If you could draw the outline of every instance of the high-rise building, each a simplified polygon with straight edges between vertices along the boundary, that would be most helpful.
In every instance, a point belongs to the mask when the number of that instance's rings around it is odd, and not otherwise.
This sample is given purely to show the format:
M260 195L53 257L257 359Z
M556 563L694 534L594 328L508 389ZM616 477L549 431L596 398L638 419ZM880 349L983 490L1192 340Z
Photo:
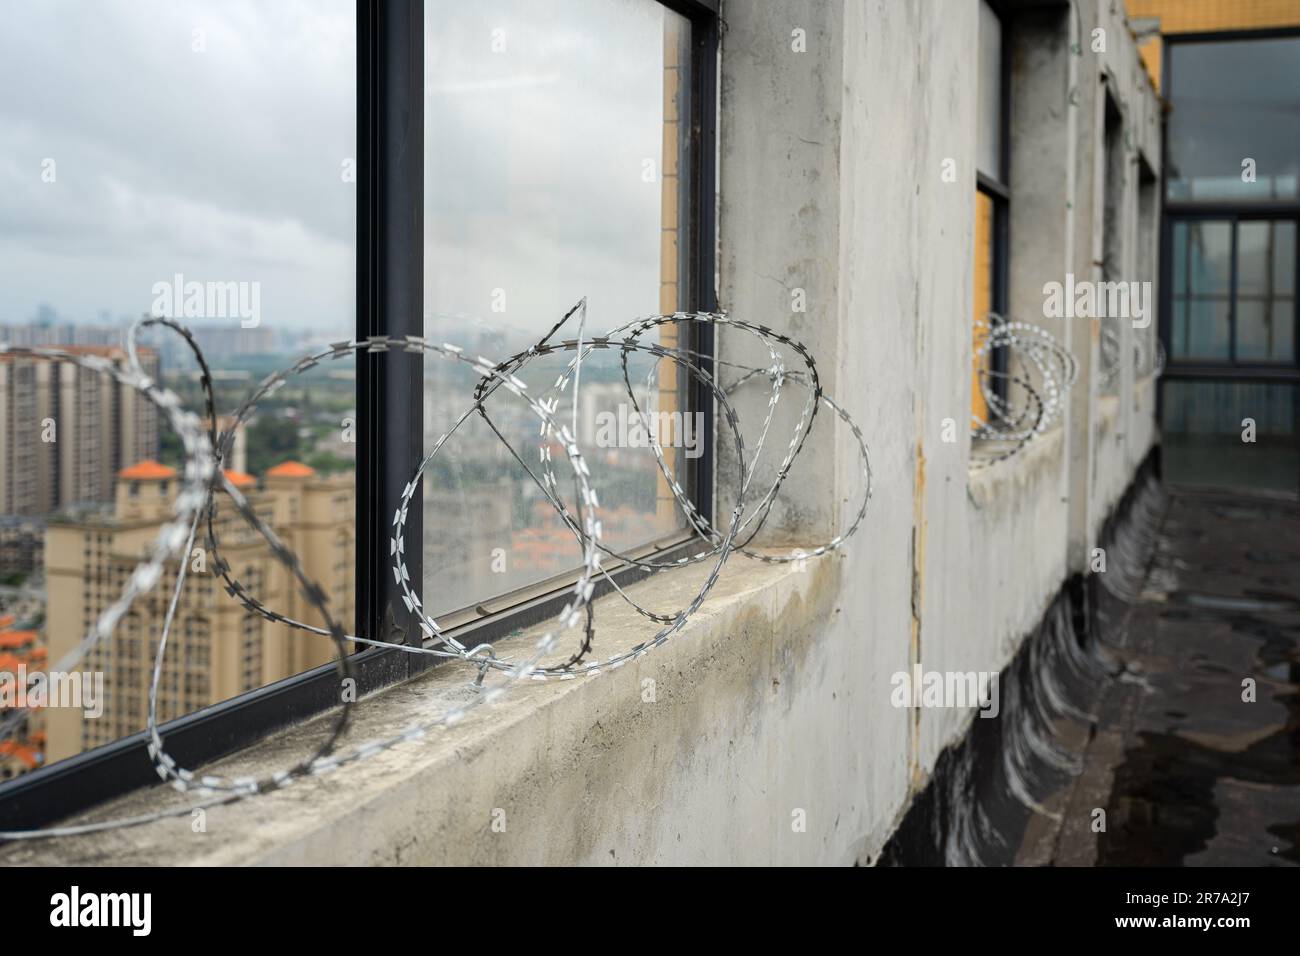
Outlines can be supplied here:
M40 513L38 483L40 474L39 457L34 446L40 439L40 424L37 412L37 362L18 359L12 356L0 356L0 516L28 516Z
M0 516L47 515L70 505L109 501L112 496L114 477L128 463L156 456L159 440L157 407L143 395L108 376L72 363L0 355ZM127 366L127 352L118 346L58 346L69 352L98 355L122 369ZM158 357L151 349L140 350L140 361L147 375L158 376Z
M331 640L266 620L230 596L201 535L187 561L189 570L168 643L159 690L159 718L168 720L329 661L336 655ZM61 517L50 521L45 547L48 612L46 630L52 659L57 659L86 635L99 615L116 597L169 518L180 482L176 470L147 459L119 472L113 511ZM290 460L269 469L260 482L242 472L225 472L257 513L302 561L307 574L325 590L333 613L349 631L353 625L354 523L354 482L351 475L322 479L308 466ZM105 673L106 698L102 716L87 720L79 709L47 709L48 761L55 761L144 728L154 655L179 565L173 560L152 592L139 596L112 636L93 648L81 665L84 671ZM238 581L271 611L316 625L323 624L316 612L307 606L289 572L272 555L266 543L228 504L219 501L216 528L221 555Z

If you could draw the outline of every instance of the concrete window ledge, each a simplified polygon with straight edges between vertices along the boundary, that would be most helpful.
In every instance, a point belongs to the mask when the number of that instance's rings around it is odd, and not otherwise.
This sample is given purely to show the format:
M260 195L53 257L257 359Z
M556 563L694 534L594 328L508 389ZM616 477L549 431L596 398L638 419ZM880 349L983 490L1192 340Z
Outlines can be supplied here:
M787 770L767 739L810 670L821 673L842 557L808 560L803 569L734 556L706 602L679 635L639 661L586 680L517 683L497 703L478 709L461 724L320 777L304 779L285 790L206 811L206 832L196 832L190 815L74 838L17 843L0 850L0 864L307 864L530 864L764 861L793 856L779 841L802 840L809 862L822 859L826 848L814 833L791 834L788 808L767 806ZM439 712L456 696L472 694L472 670L453 664L360 701L345 746L365 742ZM212 770L232 776L262 774L308 755L329 728L329 716L315 719L214 764ZM595 653L603 658L657 630L620 599L598 601ZM664 613L686 606L708 571L694 566L663 573L629 590L645 606ZM98 808L77 821L127 816L195 801L158 785ZM496 647L505 657L529 638L522 634Z
M1064 461L1064 428L1059 423L1029 441L1021 451L1007 459L981 468L971 467L968 471L968 499L978 509L984 509L996 504L1013 504L1020 501L1030 489L1046 481L1059 482Z

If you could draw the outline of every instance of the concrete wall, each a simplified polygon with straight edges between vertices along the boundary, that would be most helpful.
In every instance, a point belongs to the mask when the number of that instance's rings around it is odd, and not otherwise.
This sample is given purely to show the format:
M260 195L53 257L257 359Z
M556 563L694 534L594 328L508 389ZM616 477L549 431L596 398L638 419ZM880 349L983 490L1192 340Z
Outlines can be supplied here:
M831 724L852 729L832 746L864 756L848 833L863 834L862 859L872 857L943 748L961 736L972 712L953 709L898 710L889 705L890 675L917 662L926 670L999 671L1071 571L1084 570L1098 529L1154 440L1154 388L1123 372L1117 397L1098 403L1098 320L1043 318L1044 283L1100 278L1105 180L1103 84L1108 84L1125 118L1125 182L1120 186L1122 277L1155 280L1135 271L1157 259L1138 250L1137 161L1160 170L1158 106L1118 7L1093 0L1012 8L1007 56L1011 57L1009 298L1012 318L1044 325L1069 344L1082 366L1065 421L1020 455L978 473L969 470L970 441L943 442L943 420L969 421L978 3L974 1L732 3L724 4L722 129L721 302L735 314L790 331L822 358L823 385L860 420L871 442L877 489L866 524L842 561L842 591L822 642L850 682ZM807 542L835 534L856 488L853 447L824 419L790 480L771 543ZM808 313L791 313L790 289L808 291ZM791 51L792 30L806 30L807 53ZM954 158L959 181L943 182L942 163ZM831 688L809 685L794 692L821 699ZM731 477L725 465L718 478L724 499ZM1124 355L1131 354L1131 330L1123 323ZM825 858L846 861L849 843Z

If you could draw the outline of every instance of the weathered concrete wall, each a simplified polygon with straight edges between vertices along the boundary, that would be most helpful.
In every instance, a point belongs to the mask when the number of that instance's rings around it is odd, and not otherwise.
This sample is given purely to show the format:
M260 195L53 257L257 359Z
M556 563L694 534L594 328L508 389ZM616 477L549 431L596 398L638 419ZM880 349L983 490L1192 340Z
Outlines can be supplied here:
M1008 662L1070 572L1085 570L1101 524L1154 440L1154 389L1125 369L1117 396L1098 401L1098 320L1044 318L1044 283L1100 279L1105 179L1103 81L1118 102L1125 121L1124 185L1120 197L1124 279L1156 279L1136 270L1156 260L1138 252L1137 157L1159 172L1158 107L1119 9L1089 0L1075 5L1034 5L1012 12L1010 148L1010 317L1043 325L1069 343L1082 371L1064 421L1012 460L974 474L969 469L970 440L942 441L943 420L969 421L978 3L917 1L889 3L729 3L723 73L722 302L737 313L813 341L827 389L864 423L872 444L877 492L863 532L844 560L842 611L828 627L854 635L870 646L855 685L873 719L857 724L843 747L870 755L855 821L870 857L943 748L962 735L972 711L953 709L896 710L888 705L890 674L919 662L924 670L997 672ZM800 516L800 499L831 489L843 506L852 499L853 448L827 435L822 421L814 467L792 476L786 522L771 540L807 542L834 532L824 511ZM807 314L790 313L789 290L815 288ZM808 53L791 53L788 40L799 27L808 30ZM955 159L959 182L943 182L943 160ZM822 230L814 240L802 229L812 209ZM1121 355L1131 355L1131 332L1124 330ZM828 276L824 265L837 253L839 270ZM838 135L840 149L832 162L825 152ZM751 190L757 166L763 186Z
M1099 138L1104 135L1105 91L1115 98L1122 121L1120 175L1122 254L1117 274L1126 279L1151 281L1152 296L1157 294L1155 267L1159 253L1150 247L1144 251L1139 244L1157 245L1158 237L1155 229L1144 235L1139 226L1139 162L1145 162L1158 176L1160 169L1160 106L1153 87L1138 58L1134 41L1124 21L1124 6L1098 0L1086 0L1079 5L1082 21L1080 107L1094 118L1092 209L1096 220L1091 231L1094 280L1101 280L1102 234L1101 221L1107 172ZM1123 493L1134 468L1143 459L1155 438L1153 382L1136 380L1132 361L1122 362L1117 407L1093 408L1093 465L1088 486L1089 499L1086 529L1087 548L1093 547L1102 522ZM1122 356L1132 356L1136 332L1132 322L1120 322ZM1099 326L1094 321L1093 330L1094 350ZM1104 50L1094 49L1104 39ZM1152 304L1151 323L1156 322Z

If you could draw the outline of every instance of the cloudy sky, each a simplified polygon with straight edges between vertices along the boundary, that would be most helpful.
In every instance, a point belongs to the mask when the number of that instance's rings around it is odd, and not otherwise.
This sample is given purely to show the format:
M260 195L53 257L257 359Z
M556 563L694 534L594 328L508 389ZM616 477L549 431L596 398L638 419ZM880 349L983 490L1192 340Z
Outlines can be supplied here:
M355 154L355 6L348 0L0 0L0 299L0 322L26 321L45 302L64 318L83 323L148 311L154 283L181 272L187 280L260 281L262 322L283 327L350 330L354 305L355 186L342 180L343 163ZM660 185L643 181L644 160L661 161L664 9L652 0L428 0L426 34L426 312L470 312L515 330L541 327L586 293L601 328L658 310ZM491 311L495 289L505 289L506 313Z
M579 297L589 296L591 325L601 331L659 309L664 36L666 23L682 22L653 0L518 0L465 4L450 0L431 0L426 9L426 309L487 315L492 323L543 331ZM506 313L490 312L493 289L505 289ZM647 160L654 164L654 181L643 178Z
M74 321L95 321L102 309L116 317L148 311L154 283L180 272L188 279L260 281L263 322L338 327L352 324L355 186L342 182L342 162L355 154L354 5L342 0L278 0L274 3L167 0L0 0L6 26L0 40L0 321L28 320L41 302ZM54 159L55 182L42 181L45 159Z

